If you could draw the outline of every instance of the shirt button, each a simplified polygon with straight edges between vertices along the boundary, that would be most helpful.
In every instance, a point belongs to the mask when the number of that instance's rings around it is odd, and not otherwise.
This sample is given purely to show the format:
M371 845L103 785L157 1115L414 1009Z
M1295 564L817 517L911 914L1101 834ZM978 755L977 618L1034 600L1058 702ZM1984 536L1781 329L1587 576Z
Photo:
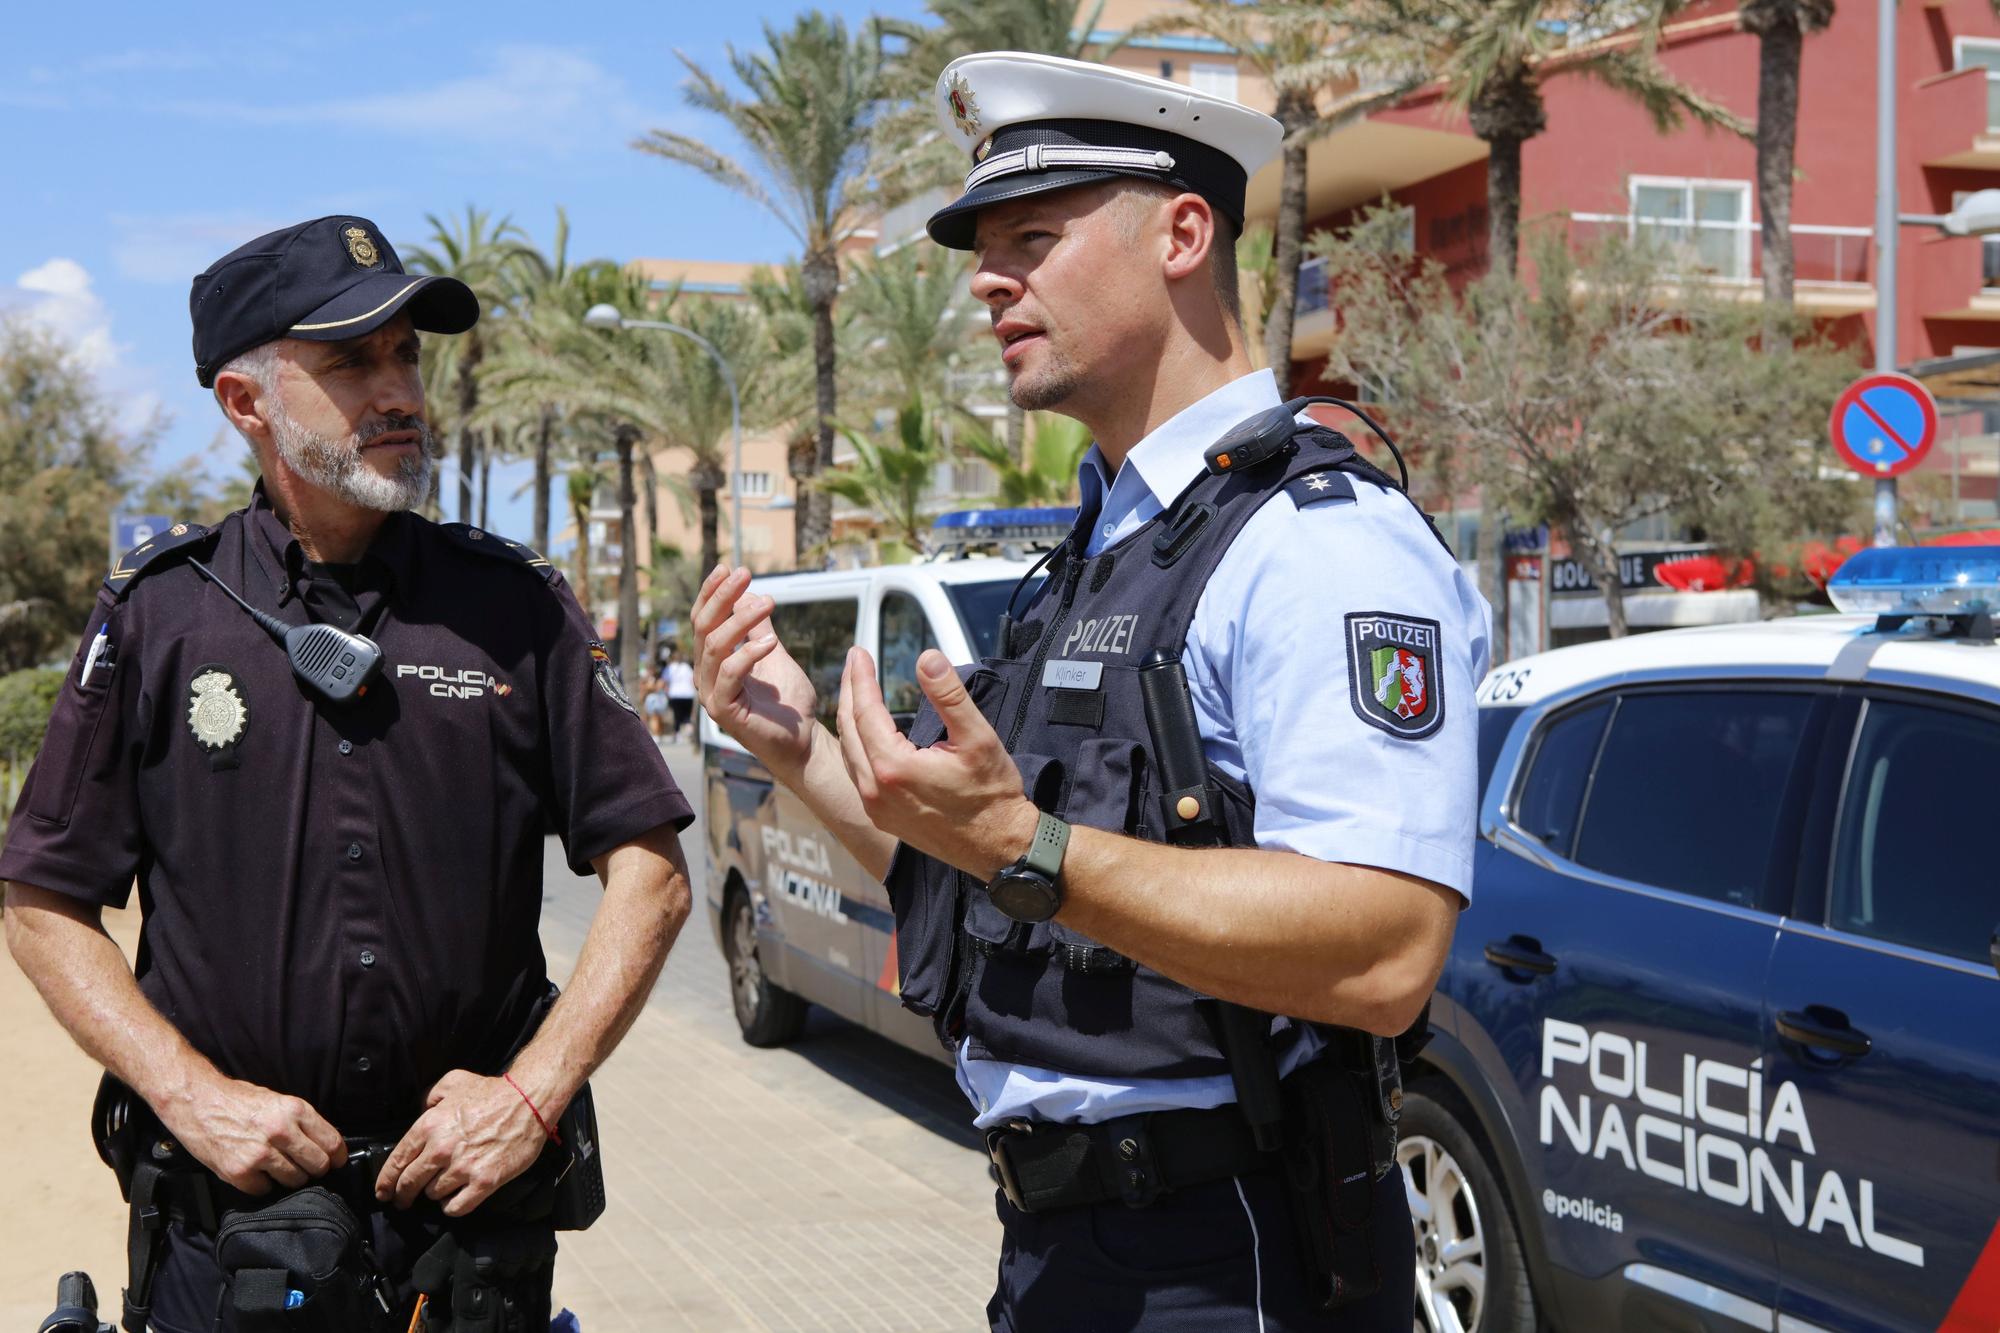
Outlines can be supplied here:
M370 968L376 963L376 956L372 950L364 949L359 953L359 963L365 968Z
M362 855L362 847L357 843L350 843L346 850L347 859L351 861L358 861Z
M355 1068L362 1073L368 1073L372 1068L372 1060L366 1056L360 1056L355 1062Z
M352 754L353 746L351 741L343 739L339 743L338 749L340 754L344 756Z
M1108 538L1114 534L1115 530L1114 525L1106 524L1102 529L1102 535Z

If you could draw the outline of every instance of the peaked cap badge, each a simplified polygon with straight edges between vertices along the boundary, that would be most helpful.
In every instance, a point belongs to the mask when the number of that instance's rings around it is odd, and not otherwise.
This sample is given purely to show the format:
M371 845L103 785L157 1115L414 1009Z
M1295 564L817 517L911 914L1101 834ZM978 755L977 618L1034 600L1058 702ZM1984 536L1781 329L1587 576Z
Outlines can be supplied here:
M954 73L947 87L945 98L958 130L969 137L977 134L980 126L979 109L969 84L962 74Z
M349 255L356 265L363 268L378 267L382 261L379 250L364 228L357 225L348 225L342 231Z

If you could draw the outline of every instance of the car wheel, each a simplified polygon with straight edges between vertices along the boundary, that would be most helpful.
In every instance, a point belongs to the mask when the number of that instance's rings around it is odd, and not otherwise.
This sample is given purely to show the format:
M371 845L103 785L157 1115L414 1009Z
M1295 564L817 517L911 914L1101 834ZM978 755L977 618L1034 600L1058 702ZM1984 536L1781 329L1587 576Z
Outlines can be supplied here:
M750 1045L769 1048L784 1045L797 1037L802 1030L807 1006L805 1000L771 983L760 962L754 914L748 894L739 888L732 890L727 901L723 946L730 977L732 1006L743 1039Z
M1448 1105L1413 1089L1404 1097L1397 1153L1409 1198L1416 1245L1414 1333L1533 1333L1537 1326L1537 1311L1518 1232L1493 1171L1476 1139Z

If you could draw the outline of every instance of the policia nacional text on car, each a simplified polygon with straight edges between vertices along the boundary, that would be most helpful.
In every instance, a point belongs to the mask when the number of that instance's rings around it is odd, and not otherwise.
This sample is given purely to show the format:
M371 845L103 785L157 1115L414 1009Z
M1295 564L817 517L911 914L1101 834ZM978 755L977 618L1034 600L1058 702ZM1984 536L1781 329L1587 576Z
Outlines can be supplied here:
M585 1081L634 1019L689 908L678 832L692 816L562 579L535 553L487 532L405 513L427 496L435 455L418 368L418 332L463 333L480 314L472 291L451 278L409 276L372 222L328 217L253 240L195 279L191 302L197 375L254 450L263 477L250 504L212 529L181 524L124 556L106 579L0 855L11 951L64 1026L109 1071L93 1128L133 1207L124 1327L169 1332L408 1329L470 1330L546 1330L557 1226L585 1225L603 1205ZM560 833L572 868L601 875L605 891L566 994L553 1003L538 937L545 825ZM136 876L144 918L135 976L99 925L99 908L123 903Z
M1232 247L1250 174L1277 150L1278 123L1235 104L1125 71L1032 55L993 52L953 61L936 86L941 125L972 157L965 195L928 221L933 240L975 253L972 293L989 307L1016 404L1071 414L1093 430L1078 524L1004 627L1000 653L958 677L935 649L917 663L927 706L905 739L885 709L874 663L852 649L842 681L837 737L814 723L813 691L744 569L711 572L696 603L700 694L717 723L772 769L890 887L903 1003L934 1016L993 1154L1005 1239L989 1319L1002 1330L1408 1329L1412 1294L1411 1221L1393 1153L1398 1037L1417 1025L1469 883L1475 798L1474 683L1485 669L1485 608L1418 509L1337 433L1300 421L1248 359L1236 308Z

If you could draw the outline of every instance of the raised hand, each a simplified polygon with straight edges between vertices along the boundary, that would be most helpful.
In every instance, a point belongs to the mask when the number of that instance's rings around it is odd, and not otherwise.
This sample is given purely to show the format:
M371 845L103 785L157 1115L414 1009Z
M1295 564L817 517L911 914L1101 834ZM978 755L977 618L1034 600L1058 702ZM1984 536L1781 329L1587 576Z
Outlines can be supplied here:
M705 711L727 735L741 744L783 780L798 777L811 754L817 695L804 671L782 645L769 621L775 603L766 595L748 593L750 571L721 564L707 576L697 594L690 619L698 641L695 669L697 695Z

